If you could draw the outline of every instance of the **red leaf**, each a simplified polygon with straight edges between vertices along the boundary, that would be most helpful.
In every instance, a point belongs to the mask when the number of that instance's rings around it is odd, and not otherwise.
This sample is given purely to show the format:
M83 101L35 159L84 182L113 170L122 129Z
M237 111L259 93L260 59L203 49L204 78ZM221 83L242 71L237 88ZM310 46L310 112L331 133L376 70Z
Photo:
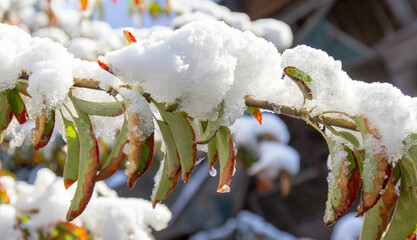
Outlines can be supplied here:
M109 67L105 64L99 60L97 60L97 62L101 68L109 72L110 72Z
M123 34L126 39L129 43L136 42L137 42L137 41L133 34L130 32L126 30L123 30Z

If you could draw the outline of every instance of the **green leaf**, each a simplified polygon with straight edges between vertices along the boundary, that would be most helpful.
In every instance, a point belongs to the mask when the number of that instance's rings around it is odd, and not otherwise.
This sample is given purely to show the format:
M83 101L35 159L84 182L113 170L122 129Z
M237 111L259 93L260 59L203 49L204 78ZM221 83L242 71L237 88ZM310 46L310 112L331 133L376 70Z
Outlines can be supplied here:
M160 129L163 139L165 143L165 154L164 159L161 163L160 170L157 174L161 178L154 180L158 183L153 192L152 200L153 208L159 202L165 199L173 190L178 182L181 175L181 167L180 160L177 153L177 148L173 137L170 128L167 123L159 120L156 121Z
M65 126L66 137L67 141L67 152L66 159L64 167L63 176L64 184L66 189L72 185L78 178L79 163L80 151L80 146L78 134L75 126L74 122L65 118L61 111L61 115Z
M26 122L28 118L28 115L26 111L25 105L23 101L16 88L9 90L5 90L5 93L9 104L14 115L20 124L22 124Z
M55 110L51 110L48 115L45 108L43 109L42 110L41 115L36 118L35 121L36 125L34 131L34 142L33 147L34 151L36 151L42 148L47 145L51 138L53 131L55 123Z
M295 82L303 94L306 99L312 100L313 96L311 92L311 90L308 86L307 83L312 81L311 77L307 74L301 70L295 67L294 67L289 66L284 68L284 73L291 79Z
M360 240L377 240L381 239L382 235L388 224L392 212L398 199L398 196L395 190L395 186L393 183L391 178L388 183L382 196L378 201L377 204L364 214L364 222L362 228ZM395 239L400 239L397 235Z
M80 145L80 152L79 171L76 191L74 197L71 202L70 208L67 213L66 220L71 221L82 213L86 207L93 193L99 162L99 153L96 139L94 135L92 125L88 115L81 110L73 101L74 107L78 113L78 118L73 118L73 119L78 130Z
M6 96L4 92L3 92L1 93L0 94L0 129L2 130L6 130L11 121L13 117L13 113L11 109Z
M393 239L406 239L415 232L417 225L417 145L413 145L409 150L409 152L411 159L404 157L396 164L400 164L401 170L401 177L400 194L397 206L393 215L391 223L389 225L384 239L390 240ZM417 140L417 134L413 134L410 136L413 141Z
M385 187L390 177L392 168L390 164L388 164L387 157L384 149L380 149L376 152L367 144L365 147L365 152L363 165L363 169L361 173L361 177L363 182L363 191L360 205L358 211L358 216L361 216L375 205L381 196L381 192ZM376 129L372 129L366 117L358 115L353 117L353 119L357 124L365 143L365 139L371 139L376 142L380 141L381 137Z
M209 168L211 171L213 167L218 158L218 155L216 143L216 139L214 138L212 138L208 143L208 156Z
M159 5L157 1L153 1L150 5L148 10L152 15L156 15L164 12L164 9Z
M220 123L217 121L206 121L208 122L204 122L204 125L206 126L202 126L202 130L204 130L203 132L196 141L196 143L200 144L204 144L209 142L215 135L220 126Z
M353 146L357 148L360 144L358 139L351 133L344 131L339 131L339 132L343 137L345 139L351 143L352 143Z
M74 102L75 102L82 111L89 115L94 115L111 117L120 115L124 112L119 102L93 102L84 100L74 97L72 97Z
M194 131L189 121L187 116L183 113L175 112L166 112L164 109L164 105L153 102L158 109L162 117L168 125L171 132L177 148L180 159L182 172L182 177L184 182L188 182L188 180L195 163L197 155L197 149L195 141L195 136Z
M216 134L216 147L218 152L218 156L220 165L220 178L218 187L217 192L225 193L230 191L230 186L231 178L234 174L235 162L235 158L233 144L233 140L230 131L227 127L223 126L219 128Z
M126 119L127 118L125 118L121 129L118 137L114 145L112 150L106 160L103 164L100 171L97 176L96 181L104 180L108 178L114 174L120 167L121 165L121 161L123 160L124 156L123 150L125 145L128 141L128 123Z

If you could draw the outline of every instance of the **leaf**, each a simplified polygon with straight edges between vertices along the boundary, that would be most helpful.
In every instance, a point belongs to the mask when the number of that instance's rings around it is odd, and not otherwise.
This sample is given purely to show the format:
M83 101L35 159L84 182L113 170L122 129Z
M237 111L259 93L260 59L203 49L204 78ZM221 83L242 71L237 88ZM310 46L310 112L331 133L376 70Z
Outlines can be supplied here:
M71 239L84 240L88 240L88 235L87 231L83 228L71 223L61 222L60 222L56 225L55 230L56 228L56 234L52 235L53 239Z
M65 118L61 111L61 115L65 126L65 130L67 142L67 152L65 164L64 166L63 177L65 188L68 189L78 178L79 163L80 153L80 146L78 134L75 126L74 122Z
M93 102L84 100L74 97L72 97L73 100L82 111L89 115L94 115L110 117L118 116L122 114L123 110L119 102Z
M154 16L156 15L164 12L164 9L159 5L157 1L153 1L149 6L149 10L148 8L149 13L152 13L150 14Z
M86 10L88 5L88 1L86 0L80 0L81 7L84 12Z
M164 111L164 105L153 102L158 109L162 117L168 125L171 132L177 148L181 164L182 173L182 177L184 182L188 182L189 177L194 166L197 156L197 149L195 141L195 136L194 131L186 115L182 113L174 112L168 112Z
M129 140L129 151L128 160L126 163L126 173L128 180L128 184L129 188L133 188L137 180L149 167L151 163L153 155L154 143L154 137L153 133L143 142L141 134L140 126L140 122L138 116L134 112L129 115L129 121L130 129L128 134Z
M215 135L220 126L220 123L217 121L207 121L206 125L204 129L202 127L203 132L195 142L198 144L204 144L209 142ZM201 122L200 123L201 125Z
M66 220L71 221L82 213L87 205L93 193L99 161L99 155L97 141L94 135L91 122L87 114L85 113L73 102L74 107L77 111L78 117L73 119L78 130L80 145L80 156L78 180L75 195L71 202L70 208L67 213Z
M327 140L327 141L331 150L331 171L328 176L329 186L328 200L326 203L326 211L324 219L326 226L328 226L332 224L344 215L352 205L358 194L361 183L360 171L357 157L351 149L330 137Z
M113 148L100 170L96 178L96 181L99 181L104 180L108 178L114 174L120 167L125 154L124 155L123 150L125 145L128 141L128 123L126 119L125 118L118 137L115 143L114 144Z
M16 88L9 90L5 90L5 93L7 97L9 104L14 115L20 124L22 124L26 122L28 118L28 115L26 111L25 105L21 97L16 89Z
M35 124L34 135L34 142L33 151L37 151L47 145L51 138L53 131L55 123L55 110L51 110L48 115L45 108L43 108L40 116L37 117L35 121L36 125Z
M220 178L218 187L217 192L225 193L226 192L230 192L230 188L229 185L231 181L231 177L234 175L235 165L235 158L233 144L233 140L230 131L227 127L223 126L219 128L216 134L216 147L218 152L218 156L220 165Z
M343 137L345 139L351 143L354 147L358 148L360 144L358 139L351 133L344 131L339 131L339 132Z
M152 201L153 207L159 202L166 198L173 190L178 182L181 175L181 166L179 157L177 153L176 145L170 129L167 123L159 120L156 121L160 129L166 147L164 157L164 159L161 163L160 169L157 174L160 178L155 177L155 181L157 185L154 190L152 197Z
M253 116L259 123L261 126L262 124L262 114L259 108L257 108L247 107L247 112Z
M6 130L11 121L13 117L13 113L11 109L6 96L4 92L3 92L1 93L0 94L0 129L2 130Z
M154 133L153 133L145 140L145 144L142 144L142 152L140 160L136 170L132 178L132 181L136 182L138 178L140 178L146 171L150 166L152 162L154 149Z
M365 153L363 165L363 169L361 176L363 183L363 189L361 201L358 211L357 216L361 216L375 205L381 196L381 192L385 187L391 174L392 167L387 161L387 156L385 152L385 148L382 146L378 152L374 152L374 149L371 149L368 144L365 149ZM366 117L360 116L354 116L353 119L357 124L364 140L369 139L372 141L379 142L381 137L376 129L372 129Z
M218 155L216 143L216 139L214 138L213 138L209 141L208 146L208 156L207 156L209 164L209 170L211 171L214 165L218 158Z
M125 38L129 45L130 44L133 42L137 42L137 41L133 34L130 32L126 30L123 30L123 34Z
M406 239L414 233L417 227L417 157L417 145L413 145L409 150L411 158L403 157L399 162L401 169L401 177L400 194L397 206L394 213L390 224L384 238L388 240L393 239ZM414 141L417 139L417 134L412 134L411 137Z
M295 82L303 94L306 99L311 100L312 100L313 96L311 92L311 90L308 86L307 83L312 81L311 77L307 74L301 70L295 67L294 67L289 66L284 68L284 73L291 79Z
M391 177L386 187L385 191L380 198L375 206L365 213L364 218L364 223L362 227L361 236L360 240L380 240L389 222L392 211L393 210L398 199L398 195L395 190L395 186L393 182Z
M105 64L99 60L97 60L98 65L104 70L110 72L109 67Z

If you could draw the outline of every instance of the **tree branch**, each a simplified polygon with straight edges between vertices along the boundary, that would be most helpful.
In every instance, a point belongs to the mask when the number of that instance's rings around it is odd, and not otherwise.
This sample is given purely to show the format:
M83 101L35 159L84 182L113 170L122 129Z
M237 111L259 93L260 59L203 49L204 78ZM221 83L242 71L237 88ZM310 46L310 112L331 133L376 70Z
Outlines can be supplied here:
M278 114L282 114L291 117L300 119L303 117L310 119L312 121L328 125L345 128L350 130L359 131L357 125L352 121L340 118L336 118L327 116L315 116L313 117L309 115L309 111L305 109L298 110L291 107L285 105L281 106L276 105L267 101L251 99L252 98L246 98L246 106L250 107L263 109L272 111Z
M340 127L356 131L360 131L357 126L353 121L351 121L341 118L330 117L325 115L317 116L310 116L310 112L305 109L298 110L294 108L285 105L279 106L274 104L267 101L251 99L252 98L246 98L245 102L246 106L256 108L273 111L278 114L282 114L291 117L301 119L302 117L307 118L311 121L333 126ZM78 78L74 78L74 87L86 88L91 89L105 91L114 96L118 94L117 90L113 88L105 89L101 89L99 85L99 81L94 80L90 79ZM26 74L22 74L20 78L23 79L28 79L28 76Z

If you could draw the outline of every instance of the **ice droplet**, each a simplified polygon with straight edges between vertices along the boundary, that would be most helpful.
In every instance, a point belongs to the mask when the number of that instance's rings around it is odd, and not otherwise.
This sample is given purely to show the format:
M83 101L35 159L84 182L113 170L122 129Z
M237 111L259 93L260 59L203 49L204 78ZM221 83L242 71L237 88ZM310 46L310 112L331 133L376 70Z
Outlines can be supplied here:
M209 172L212 177L215 177L217 174L217 170L213 167L212 167Z

